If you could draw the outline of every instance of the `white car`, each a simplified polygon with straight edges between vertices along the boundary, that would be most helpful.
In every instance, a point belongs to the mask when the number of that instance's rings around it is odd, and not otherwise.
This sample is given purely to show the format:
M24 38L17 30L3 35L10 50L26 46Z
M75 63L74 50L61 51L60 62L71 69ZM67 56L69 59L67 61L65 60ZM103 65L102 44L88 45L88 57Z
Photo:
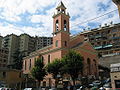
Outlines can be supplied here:
M81 90L83 87L84 86L79 86L81 87L76 90Z
M9 88L1 87L0 90L12 90Z
M32 90L32 88L26 88L23 90Z
M94 86L102 84L101 83L101 82L97 80L92 83Z

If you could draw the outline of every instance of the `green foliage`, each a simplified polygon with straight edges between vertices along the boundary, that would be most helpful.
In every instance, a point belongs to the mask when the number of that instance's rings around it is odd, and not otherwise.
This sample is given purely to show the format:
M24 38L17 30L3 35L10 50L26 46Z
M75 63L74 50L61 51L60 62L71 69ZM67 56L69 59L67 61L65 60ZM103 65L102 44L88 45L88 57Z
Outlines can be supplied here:
M13 56L14 62L13 60L14 64L13 63L12 68L16 69L21 70L23 65L23 58L24 56L22 51L21 53L18 49L13 55L12 58Z
M46 66L47 72L53 75L54 79L56 79L58 74L59 74L60 71L60 74L69 74L73 80L74 85L75 83L75 79L77 79L79 74L82 72L83 68L83 57L78 53L72 50L70 50L68 54L67 54L60 60L61 59L56 59L52 62L50 63Z
M46 75L46 71L44 67L44 63L42 59L38 58L35 62L35 65L33 69L31 70L31 74L35 79L39 81L39 82L43 80L45 75Z
M53 75L53 78L56 79L58 74L59 74L60 71L61 73L61 68L63 65L60 59L55 59L53 62L49 63L46 67L47 72Z
M71 76L73 80L77 79L79 74L80 74L81 71L82 73L83 67L83 57L78 53L72 50L71 50L67 53L69 54L67 54L63 57L62 61L64 65L62 68L63 71Z

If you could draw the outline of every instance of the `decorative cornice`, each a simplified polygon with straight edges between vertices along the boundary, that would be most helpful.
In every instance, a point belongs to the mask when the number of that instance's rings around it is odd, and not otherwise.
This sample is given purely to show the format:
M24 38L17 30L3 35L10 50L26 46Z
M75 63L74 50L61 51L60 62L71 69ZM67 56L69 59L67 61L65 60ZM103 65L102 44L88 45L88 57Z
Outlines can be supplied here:
M54 18L60 15L65 15L69 17L70 18L69 14L64 13L60 12L61 13L54 14L53 17Z

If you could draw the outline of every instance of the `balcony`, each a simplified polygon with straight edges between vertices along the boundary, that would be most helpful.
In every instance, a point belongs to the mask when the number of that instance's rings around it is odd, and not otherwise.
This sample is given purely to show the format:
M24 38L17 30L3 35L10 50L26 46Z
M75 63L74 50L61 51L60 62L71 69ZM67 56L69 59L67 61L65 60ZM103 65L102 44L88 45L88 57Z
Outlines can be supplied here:
M94 47L94 49L99 50L97 49L101 49L108 48L114 46L111 44L107 45L103 45Z
M112 39L120 39L120 37L112 37Z
M108 57L113 56L120 55L120 53L112 53L110 54L102 55L102 57Z
M100 46L97 46L93 48L97 50L99 49L102 49L104 47Z
M95 35L95 38L101 38L103 36L101 35Z
M111 44L107 45L104 45L103 48L108 48L114 46Z

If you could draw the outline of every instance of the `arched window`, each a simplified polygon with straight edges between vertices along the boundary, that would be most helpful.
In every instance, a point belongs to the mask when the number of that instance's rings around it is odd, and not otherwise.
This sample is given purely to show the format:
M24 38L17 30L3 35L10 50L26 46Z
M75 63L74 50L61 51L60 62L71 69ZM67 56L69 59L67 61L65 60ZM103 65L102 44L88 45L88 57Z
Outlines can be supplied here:
M67 46L67 41L64 42L65 46Z
M27 63L25 59L25 66L24 67L26 71L26 69L27 65L26 67Z
M60 21L56 20L56 31L58 31L59 27L59 22Z
M68 21L64 20L64 31L67 31L67 22Z
M91 73L91 62L89 58L87 60L88 71L88 75L92 74Z
M54 46L58 47L58 41L57 39L55 44L57 44Z
M96 60L94 59L93 61L95 70L94 73L96 76L97 74L97 69Z
M30 58L29 65L29 69L31 69L31 60Z
M60 9L58 9L58 13L60 13Z
M45 57L41 56L42 61L45 59L43 58Z
M62 13L65 13L65 11L66 10L62 9Z
M50 63L50 55L48 55L48 63Z

